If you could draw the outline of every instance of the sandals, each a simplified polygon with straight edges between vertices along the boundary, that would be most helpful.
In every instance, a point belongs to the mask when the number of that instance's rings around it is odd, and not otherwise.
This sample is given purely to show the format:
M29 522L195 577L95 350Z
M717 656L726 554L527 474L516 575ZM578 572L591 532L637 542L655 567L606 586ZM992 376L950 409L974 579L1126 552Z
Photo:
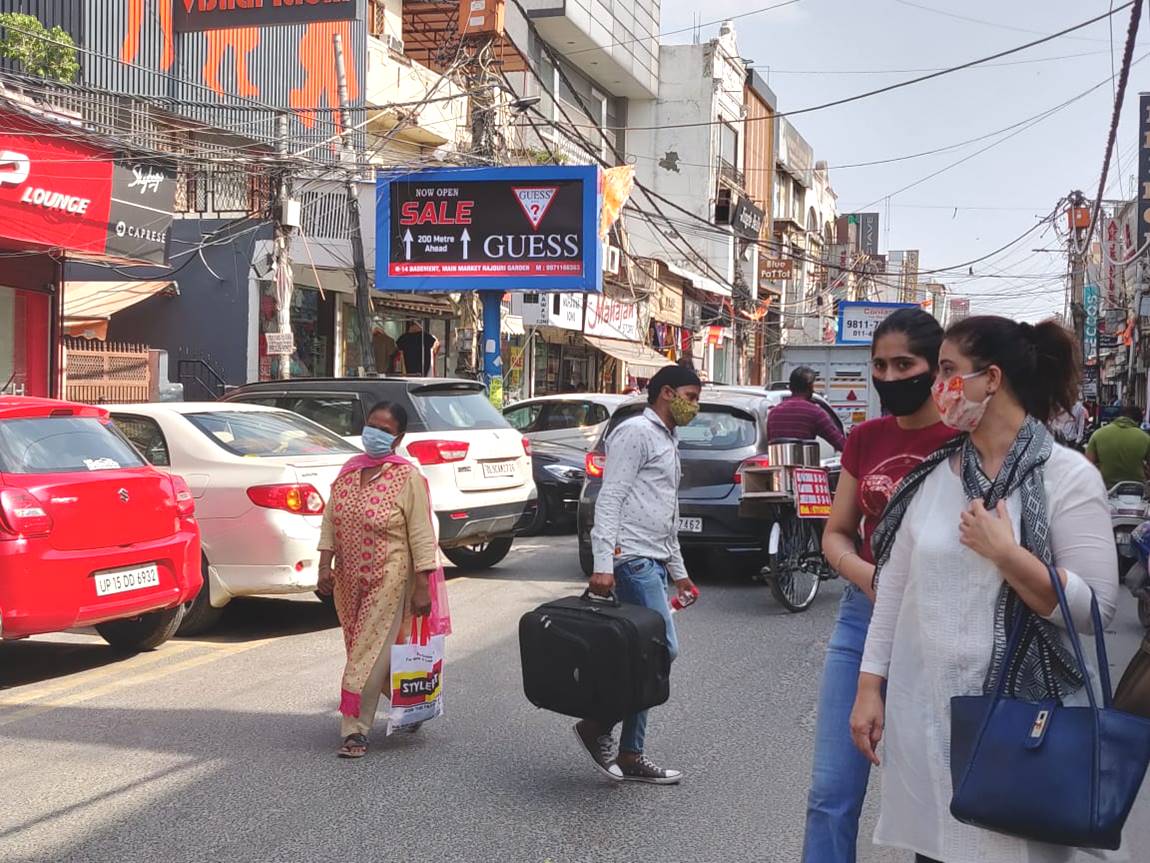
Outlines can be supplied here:
M337 752L337 756L341 758L352 759L362 758L366 755L368 746L368 740L366 736L362 734L357 733L346 736L342 745Z

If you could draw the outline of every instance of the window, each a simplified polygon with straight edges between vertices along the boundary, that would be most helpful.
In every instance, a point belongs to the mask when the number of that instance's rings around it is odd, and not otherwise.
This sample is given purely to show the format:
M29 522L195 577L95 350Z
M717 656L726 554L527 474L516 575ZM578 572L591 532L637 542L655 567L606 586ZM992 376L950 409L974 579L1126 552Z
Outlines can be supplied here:
M170 455L164 435L157 422L149 417L113 414L113 422L150 464L160 467L171 467Z
M362 405L356 397L312 396L287 397L278 400L277 406L297 413L341 436L355 436L361 434L365 422Z
M139 455L111 424L106 425L94 417L46 417L0 421L0 470L15 474L32 474L95 471L144 466L144 462Z
M507 428L508 424L502 415L491 403L483 390L456 388L441 388L433 387L411 392L413 401L428 430L432 432Z
M610 414L605 406L594 404L590 404L590 412L589 425L598 425L607 422L610 418Z
M717 450L734 449L752 445L756 439L756 424L751 416L741 413L734 413L703 408L690 424L678 430L681 449L708 450Z
M719 143L719 156L726 164L734 167L738 165L738 133L733 126L722 122L719 127L720 136Z
M544 426L545 430L554 431L573 429L582 427L586 425L588 403L571 401L554 403L550 406Z
M360 450L323 428L304 418L285 411L212 411L185 415L188 420L199 430L228 452L245 457L267 457L342 454L353 455Z
M534 427L542 411L543 406L540 402L516 407L505 412L504 416L514 429L525 433L536 430Z

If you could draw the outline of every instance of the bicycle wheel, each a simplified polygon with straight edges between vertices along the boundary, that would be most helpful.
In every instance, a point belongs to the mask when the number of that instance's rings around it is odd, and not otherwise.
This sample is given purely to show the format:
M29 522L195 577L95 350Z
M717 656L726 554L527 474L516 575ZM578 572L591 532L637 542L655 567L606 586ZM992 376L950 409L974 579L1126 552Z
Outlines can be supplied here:
M818 559L821 555L820 542L812 521L801 519L792 511L781 516L779 521L780 533L777 551L770 556L770 589L776 600L792 613L805 612L813 603L819 590Z

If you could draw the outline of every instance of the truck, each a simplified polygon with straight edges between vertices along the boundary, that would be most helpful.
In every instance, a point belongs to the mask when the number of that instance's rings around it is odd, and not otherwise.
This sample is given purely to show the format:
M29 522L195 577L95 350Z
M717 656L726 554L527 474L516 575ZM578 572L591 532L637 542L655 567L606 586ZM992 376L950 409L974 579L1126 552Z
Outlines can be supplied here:
M772 389L787 389L790 374L799 366L808 366L817 372L816 391L828 401L842 422L844 429L848 433L853 425L881 415L879 395L871 383L871 367L870 344L821 344L786 346L783 351L780 379L772 384Z

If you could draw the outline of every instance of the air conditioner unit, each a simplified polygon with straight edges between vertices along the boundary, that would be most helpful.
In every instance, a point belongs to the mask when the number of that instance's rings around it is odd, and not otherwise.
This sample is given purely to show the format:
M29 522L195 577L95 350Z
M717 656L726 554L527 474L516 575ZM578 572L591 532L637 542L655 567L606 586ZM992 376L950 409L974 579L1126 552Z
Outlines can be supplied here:
M604 272L613 275L619 275L621 264L621 249L612 245L608 244L605 246L604 267Z
M388 49L393 52L400 55L404 54L404 41L392 34L387 34L386 41Z

